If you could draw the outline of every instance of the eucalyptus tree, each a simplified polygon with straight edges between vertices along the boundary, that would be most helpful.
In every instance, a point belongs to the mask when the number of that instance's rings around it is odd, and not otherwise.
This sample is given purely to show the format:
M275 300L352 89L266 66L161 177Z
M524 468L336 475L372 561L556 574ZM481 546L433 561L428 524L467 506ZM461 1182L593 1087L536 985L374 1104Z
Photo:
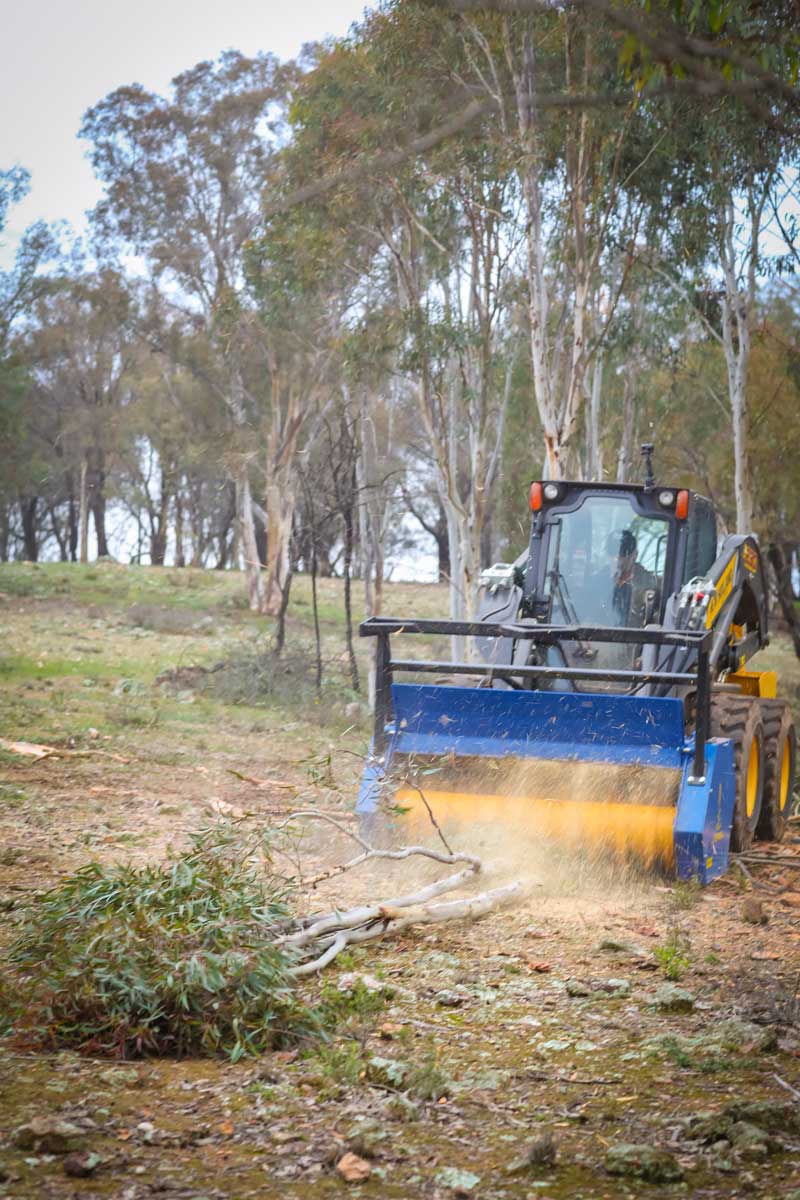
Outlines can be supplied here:
M518 336L514 319L516 265L521 239L509 215L514 203L514 176L499 147L480 129L473 138L454 139L396 171L359 181L304 207L318 226L351 234L359 249L352 268L366 279L363 302L374 308L378 295L392 349L384 356L388 371L401 377L415 396L419 422L447 523L451 572L451 610L454 617L473 612L477 589L482 536L497 480L510 378ZM335 45L303 81L293 108L293 186L322 168L335 171L354 157L396 140L401 123L430 121L433 108L444 103L452 83L449 65L461 54L459 31L419 5L393 5L367 17L349 42Z
M131 362L134 340L131 330L131 294L124 280L114 271L107 269L53 278L42 288L31 310L23 341L34 385L30 403L37 423L39 444L48 446L52 472L60 478L68 507L69 542L73 553L77 523L80 561L87 562L89 515L93 518L98 556L109 555L106 519L109 474L119 458L125 378Z
M47 477L47 467L36 438L32 422L35 416L32 406L33 386L21 334L33 302L42 286L42 271L58 254L57 238L44 222L36 222L24 232L18 243L12 265L0 273L0 450L4 464L0 488L0 556L7 559L18 532L24 555L37 558L42 535L38 525L43 508L41 493ZM0 171L0 235L4 228L9 210L26 195L30 181L29 173L20 166Z
M251 608L265 610L267 597L259 561L251 480L252 467L259 454L259 430L269 400L257 369L252 369L252 323L244 276L243 257L246 244L258 226L261 191L285 135L285 107L298 70L294 64L281 64L271 55L261 54L251 59L229 50L215 62L202 62L173 79L170 97L157 96L136 84L116 90L86 113L81 135L89 141L92 164L107 193L94 212L94 227L107 253L130 253L143 260L151 283L192 328L207 335L210 367L205 379L226 411L230 430L227 465L235 484L239 535Z

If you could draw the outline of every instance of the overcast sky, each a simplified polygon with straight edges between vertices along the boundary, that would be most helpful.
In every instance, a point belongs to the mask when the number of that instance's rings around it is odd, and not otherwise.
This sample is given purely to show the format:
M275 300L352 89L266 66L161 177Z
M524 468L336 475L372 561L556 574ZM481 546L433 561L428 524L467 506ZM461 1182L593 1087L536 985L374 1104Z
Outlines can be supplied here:
M297 54L302 44L331 34L342 35L370 4L367 0L65 0L0 0L0 24L3 46L0 74L0 168L20 164L32 173L31 194L12 210L3 236L5 260L21 231L35 219L67 219L80 231L86 210L92 208L100 193L77 136L84 111L118 86L138 81L150 90L163 91L176 74L202 60L216 57L223 49L236 48L249 55L264 49L286 59Z

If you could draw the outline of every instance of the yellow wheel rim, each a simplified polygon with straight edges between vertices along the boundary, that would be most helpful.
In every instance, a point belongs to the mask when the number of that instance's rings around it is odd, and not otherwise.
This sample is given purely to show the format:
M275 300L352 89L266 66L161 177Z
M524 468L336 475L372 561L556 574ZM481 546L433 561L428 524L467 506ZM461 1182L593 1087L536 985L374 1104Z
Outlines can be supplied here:
M760 746L759 739L754 738L751 744L748 761L746 784L746 813L749 820L755 812L758 790L760 773L759 752Z
M789 790L791 767L791 740L788 735L784 741L781 765L780 786L780 810L783 811L787 804L789 797Z

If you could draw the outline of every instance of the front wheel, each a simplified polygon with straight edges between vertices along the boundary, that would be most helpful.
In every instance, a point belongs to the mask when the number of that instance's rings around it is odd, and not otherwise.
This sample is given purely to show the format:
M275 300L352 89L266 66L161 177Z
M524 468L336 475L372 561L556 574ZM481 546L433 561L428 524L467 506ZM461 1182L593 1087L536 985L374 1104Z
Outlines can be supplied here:
M764 727L765 756L764 769L764 790L761 813L757 829L758 836L767 840L778 841L782 840L792 805L795 780L797 743L795 728L790 707L785 702L777 700L764 700L762 704Z
M734 749L735 797L730 846L731 852L741 852L750 848L761 816L765 777L765 736L760 705L758 701L750 698L721 695L713 699L711 729L712 735L732 740Z

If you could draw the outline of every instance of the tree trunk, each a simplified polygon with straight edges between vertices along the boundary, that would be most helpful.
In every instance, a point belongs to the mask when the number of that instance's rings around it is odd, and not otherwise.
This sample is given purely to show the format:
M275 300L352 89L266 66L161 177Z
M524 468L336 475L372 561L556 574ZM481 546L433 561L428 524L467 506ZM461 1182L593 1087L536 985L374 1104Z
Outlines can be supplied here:
M252 496L246 460L241 457L236 478L237 512L237 530L243 557L249 604L251 611L262 613L267 611L266 594L255 535L255 518L253 509Z
M281 602L276 617L276 624L274 646L274 651L275 657L279 657L285 645L286 621L286 615L288 607L291 585L293 576L291 570L287 575L284 584L281 598Z
M81 564L86 564L88 560L88 531L89 509L88 474L88 461L84 458L81 463L79 504L80 516L80 547L79 560Z
M20 498L20 505L23 535L24 558L28 561L34 562L38 561L37 517L38 497Z
M10 532L9 507L8 504L0 502L0 561L8 563Z
M106 528L105 472L102 462L102 456L100 456L100 462L97 468L88 473L88 490L89 506L93 519L97 543L97 558L105 558L109 556Z
M323 670L318 600L317 577L317 558L315 542L312 537L311 562L312 606L315 641L315 685L318 695L321 689Z
M175 566L182 569L186 564L184 544L184 512L179 483L175 493Z
M266 568L268 564L267 547L267 529L263 522L257 518L255 526L255 535L259 562L262 568Z
M231 527L236 518L237 504L237 492L235 480L227 480L224 486L225 504L221 512L219 527L217 533L217 561L215 569L224 571L232 557L232 547L230 541L230 536Z
M354 516L353 505L344 505L343 517L345 534L344 539L344 591L346 626L346 638L351 684L354 691L358 693L360 689L359 671L354 649L352 611L351 582L351 572L353 553ZM353 490L355 493L355 479L353 479Z
M604 358L600 352L596 357L593 366L590 399L590 418L589 422L590 436L590 457L588 467L589 478L594 481L602 481L603 475L603 461L601 441L601 424L600 420Z
M625 366L623 380L623 422L617 462L617 482L629 482L632 470L632 463L634 436L635 404L635 370L629 361Z
M75 499L73 472L69 471L66 475L66 483L68 494L68 506L67 521L69 556L71 562L76 562L79 539L79 516Z
M274 616L280 608L285 582L291 571L290 552L295 504L295 458L299 436L303 423L303 415L300 410L300 393L295 385L290 385L284 394L282 390L283 379L274 360L271 364L271 415L266 451L266 475L265 504L267 515L267 563L266 612Z
M295 501L293 491L285 475L283 480L274 478L268 483L265 492L267 519L266 547L267 581L265 612L275 616L280 608L285 582L290 573L290 543Z
M55 506L51 504L48 507L48 511L52 532L59 548L59 555L61 563L69 561L67 539L59 521Z

